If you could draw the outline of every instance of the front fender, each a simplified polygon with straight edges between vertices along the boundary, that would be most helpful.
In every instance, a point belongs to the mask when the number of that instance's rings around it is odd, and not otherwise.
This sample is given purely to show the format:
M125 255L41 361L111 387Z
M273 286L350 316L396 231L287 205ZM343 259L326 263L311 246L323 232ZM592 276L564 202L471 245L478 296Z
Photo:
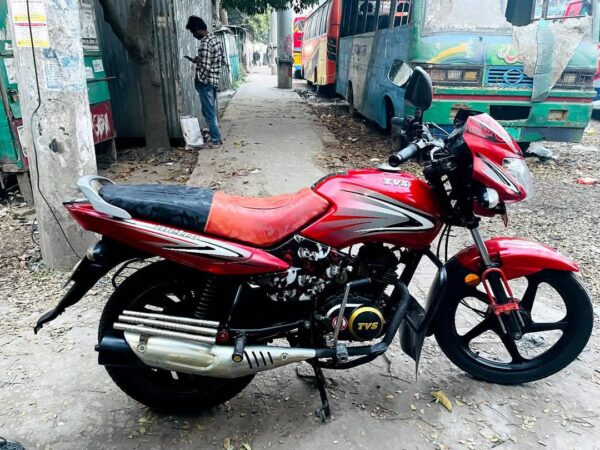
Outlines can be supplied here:
M498 237L484 242L492 260L499 264L508 279L513 279L529 275L545 269L549 269L573 272L579 272L579 266L574 261L548 246L531 241L516 238ZM454 255L460 265L473 272L478 274L482 273L481 258L475 246L471 246Z

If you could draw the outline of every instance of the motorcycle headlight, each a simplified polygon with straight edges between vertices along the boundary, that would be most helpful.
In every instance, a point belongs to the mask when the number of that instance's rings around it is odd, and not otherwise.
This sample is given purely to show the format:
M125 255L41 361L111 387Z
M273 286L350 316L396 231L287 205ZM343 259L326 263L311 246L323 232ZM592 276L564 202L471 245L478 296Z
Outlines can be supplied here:
M531 199L534 194L534 188L531 173L525 160L517 158L506 158L503 162L503 166L520 185L525 189L526 199Z

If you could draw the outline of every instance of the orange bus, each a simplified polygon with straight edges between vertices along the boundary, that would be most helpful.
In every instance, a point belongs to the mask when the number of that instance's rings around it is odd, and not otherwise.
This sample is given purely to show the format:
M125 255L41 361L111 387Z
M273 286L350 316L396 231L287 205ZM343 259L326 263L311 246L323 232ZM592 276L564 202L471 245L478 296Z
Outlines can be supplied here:
M308 16L304 25L304 33L302 45L302 73L307 82L314 84L321 91L334 88L336 80L336 63L342 11L342 0L328 0Z

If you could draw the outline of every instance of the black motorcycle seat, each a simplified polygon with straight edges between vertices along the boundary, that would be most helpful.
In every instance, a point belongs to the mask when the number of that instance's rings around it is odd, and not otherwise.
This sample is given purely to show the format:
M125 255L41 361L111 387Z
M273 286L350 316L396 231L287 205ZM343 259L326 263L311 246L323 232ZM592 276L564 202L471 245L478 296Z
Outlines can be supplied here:
M105 201L128 212L134 218L151 221L184 229L202 232L204 231L213 200L214 192L209 189L183 186L179 185L142 184L138 185L106 185L101 188L98 193Z

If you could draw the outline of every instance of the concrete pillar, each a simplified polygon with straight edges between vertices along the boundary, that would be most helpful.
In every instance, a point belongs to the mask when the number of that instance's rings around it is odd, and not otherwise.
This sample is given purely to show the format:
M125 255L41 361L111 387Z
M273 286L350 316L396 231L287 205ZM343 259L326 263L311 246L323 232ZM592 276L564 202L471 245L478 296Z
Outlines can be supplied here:
M277 23L278 37L277 41L278 53L278 88L288 89L292 88L293 47L293 27L294 13L292 9L282 10L277 12Z
M277 13L274 9L271 14L270 42L273 48L272 58L270 62L271 66L271 75L277 75L277 66L276 62L278 54L277 51Z
M76 185L79 176L97 174L91 117L80 33L79 2L29 1L29 14L33 27L29 26L26 1L20 0L9 0L9 13L17 76L23 120L23 143L28 157L40 237L41 252L45 263L52 268L70 268L77 259L69 244L81 255L94 240L93 234L83 231L67 213L62 203L81 197ZM33 47L30 37L30 27L33 31Z

